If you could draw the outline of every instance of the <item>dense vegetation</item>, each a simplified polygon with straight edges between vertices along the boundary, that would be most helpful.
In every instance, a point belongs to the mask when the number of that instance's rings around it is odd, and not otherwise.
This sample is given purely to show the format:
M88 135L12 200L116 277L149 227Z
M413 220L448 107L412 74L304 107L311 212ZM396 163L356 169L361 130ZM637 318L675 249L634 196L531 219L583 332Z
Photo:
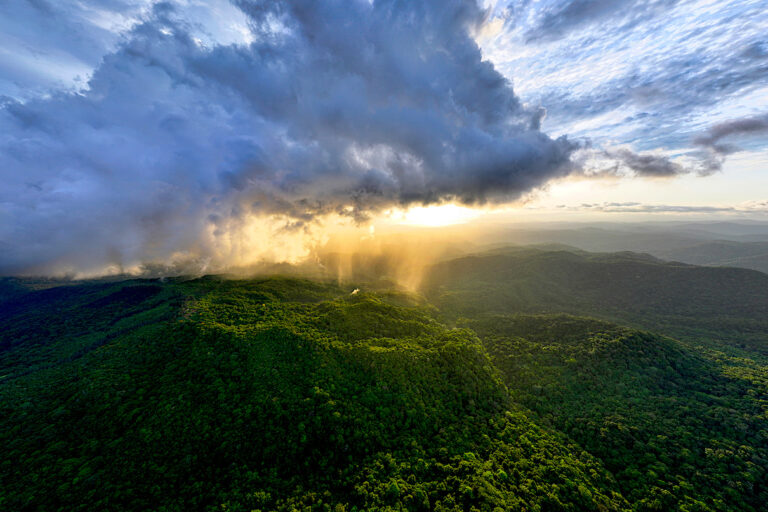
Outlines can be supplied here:
M664 251L659 254L665 259L701 265L738 267L758 270L764 273L768 272L768 242L740 242L724 240L716 240Z
M700 267L685 264L664 262L647 255L631 253L594 254L577 251L531 249L522 248L504 250L456 259L434 266L425 286L430 299L449 316L471 316L484 312L507 313L548 313L559 312L593 316L720 348L742 348L768 354L768 275L748 269Z
M761 368L747 361L706 358L674 340L589 319L561 316L515 316L491 316L464 322L478 332L516 400L538 413L543 420L559 429L602 460L618 481L623 495L640 510L760 510L768 500L768 408L765 366ZM755 380L755 369L762 377Z
M649 257L538 250L506 250L439 264L428 278L427 299L380 286L376 292L324 282L278 277L243 280L214 278L53 283L0 279L0 510L333 510L461 510L498 511L618 510L759 511L768 500L768 365L764 356L766 292L762 275L666 264ZM680 335L682 340L559 312L587 314Z
M409 305L407 297L354 295L330 285L280 279L235 282L206 279L163 286L151 281L36 291L24 300L53 317L49 326L24 308L6 308L3 319L7 355L0 398L0 441L5 451L0 467L3 484L0 507L7 510L183 510L187 509L246 510L470 510L626 509L626 503L616 490L616 483L599 462L552 430L542 428L512 403L483 349L471 331L447 329L434 321L423 306ZM45 354L59 363L20 373L19 360L39 360ZM165 310L173 302L181 305L172 319ZM62 344L79 347L76 356L63 349ZM95 323L93 316L115 319ZM51 335L58 341L43 349ZM116 320L114 308L126 312Z

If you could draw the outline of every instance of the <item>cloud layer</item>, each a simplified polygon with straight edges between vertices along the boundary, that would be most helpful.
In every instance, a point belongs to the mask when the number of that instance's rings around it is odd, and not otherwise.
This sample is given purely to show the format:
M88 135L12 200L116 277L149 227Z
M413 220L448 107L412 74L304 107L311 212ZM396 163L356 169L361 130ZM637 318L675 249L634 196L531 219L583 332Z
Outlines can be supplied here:
M279 214L294 229L324 213L359 216L378 208L451 199L466 203L509 200L570 171L569 157L575 146L564 137L554 140L538 130L542 111L523 107L509 83L482 55L472 36L487 17L473 0L384 1L243 1L235 2L249 23L251 44L218 44L198 38L198 27L170 4L156 4L98 64L84 90L20 102L6 98L0 110L0 171L4 183L0 196L0 273L92 268L109 263L132 264L186 254L204 258L233 245L233 237L254 215Z
M555 133L568 133L570 137L588 137L597 146L631 145L635 151L676 150L679 155L698 156L702 148L691 142L712 125L733 119L755 117L768 112L768 39L765 28L768 18L764 3L756 0L629 0L620 2L600 0L499 0L493 15L504 22L504 29L482 40L483 50L503 74L514 78L517 90L523 101L544 105L549 113L542 127Z
M663 213L686 214L692 213L699 214L731 214L738 215L742 214L761 215L768 215L768 201L754 201L748 203L732 206L683 205L651 204L645 204L638 202L620 202L586 203L578 205L558 205L557 209L569 211L619 213Z

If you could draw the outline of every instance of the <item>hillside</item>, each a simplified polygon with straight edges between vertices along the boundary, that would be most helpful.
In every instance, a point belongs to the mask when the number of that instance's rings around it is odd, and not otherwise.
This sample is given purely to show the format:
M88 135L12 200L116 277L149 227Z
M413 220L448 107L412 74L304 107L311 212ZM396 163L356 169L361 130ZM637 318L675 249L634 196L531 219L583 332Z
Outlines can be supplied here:
M500 249L482 257L463 258L439 265L456 279L431 290L440 310L420 296L394 290L281 277L233 280L217 277L70 283L4 282L11 291L0 304L0 443L6 448L0 464L0 508L7 510L318 510L446 510L759 511L768 497L768 363L751 350L718 351L712 338L696 344L588 318L556 314L524 314L549 299L553 309L576 305L584 310L594 306L594 291L576 296L562 273L550 272L551 281L536 281L550 268L582 272L573 281L601 282L615 313L634 296L610 287L625 272L673 283L690 291L702 286L697 271L732 271L665 264L651 257L628 254L604 255L530 249ZM707 308L729 300L738 302L722 314L734 322L760 308L760 291L731 284L708 292ZM650 285L638 287L634 318L659 319ZM681 315L692 310L678 289L664 299ZM615 281L598 279L608 268Z
M4 510L526 510L629 509L611 476L597 460L550 428L543 427L512 402L477 338L468 330L447 329L432 319L430 309L403 295L352 294L334 285L286 279L231 281L207 279L166 283L147 281L72 286L32 292L4 306L0 326L3 348L0 388L0 440L6 449L0 467L3 488L0 505Z
M768 396L766 367L742 360L723 358L713 360L674 340L597 321L578 317L513 315L509 316L488 316L463 322L479 334L515 399L602 460L617 479L623 495L639 510L703 510L713 506L720 509L759 510L768 498L768 425L766 421L768 405L762 397Z
M724 240L719 240L700 243L685 247L664 251L657 251L657 255L665 259L683 262L698 265L738 267L746 268L768 273L768 242L740 242Z
M768 224L761 222L706 222L684 223L675 222L653 223L613 223L600 222L591 224L568 223L554 223L548 226L534 225L491 229L480 236L486 245L508 246L513 245L534 246L548 244L562 244L578 250L602 253L611 253L627 251L650 254L660 259L697 265L737 267L750 269L768 273Z
M702 267L660 261L650 256L631 253L595 254L530 248L488 252L440 263L431 268L424 285L426 295L450 317L458 315L469 316L487 312L504 313L536 313L559 312L591 316L620 322L693 341L754 350L768 355L768 275L747 269Z

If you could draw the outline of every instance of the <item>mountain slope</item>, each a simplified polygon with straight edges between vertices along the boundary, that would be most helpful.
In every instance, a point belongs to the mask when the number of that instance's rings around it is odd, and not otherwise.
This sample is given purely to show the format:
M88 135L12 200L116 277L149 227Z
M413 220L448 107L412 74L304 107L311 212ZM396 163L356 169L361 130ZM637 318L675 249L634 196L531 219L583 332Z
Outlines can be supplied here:
M530 313L561 312L594 316L629 324L693 341L735 346L768 353L768 275L747 269L698 267L659 261L649 256L630 253L596 254L530 249L517 249L504 252L497 251L443 262L432 267L425 281L425 294L449 316L461 315L470 316L485 312L508 313L525 312Z
M765 367L757 368L761 381L745 367L709 360L677 341L589 319L564 316L492 315L464 322L479 334L515 398L599 458L616 477L623 493L636 510L760 510L768 498L768 411Z
M699 265L736 267L754 269L768 274L768 242L741 242L722 240L715 240L666 251L658 252L657 255L665 259Z
M441 310L417 296L381 288L374 294L328 283L286 278L228 280L217 278L95 282L41 289L12 283L12 296L0 305L0 444L6 449L0 463L0 508L11 510L623 510L756 511L768 500L768 364L756 351L718 351L713 337L705 347L585 317L508 313L518 310L606 308L603 316L629 314L640 323L679 318L694 322L701 307L715 308L725 300L694 269L635 254L602 255L529 249L504 250L443 264L447 275L432 274L430 291ZM760 290L738 286L743 280L720 288L732 303L721 315L733 324L760 309ZM638 275L650 281L627 293L616 284ZM700 306L691 307L684 291L705 290ZM659 282L675 285L668 292Z
M0 465L0 507L6 510L535 510L628 510L613 478L595 459L551 429L540 426L512 402L482 346L470 330L447 329L431 318L430 309L402 296L350 294L334 285L287 279L228 281L211 278L163 283L152 281L86 285L32 292L4 307L0 322L4 375L0 383L0 441L6 449Z

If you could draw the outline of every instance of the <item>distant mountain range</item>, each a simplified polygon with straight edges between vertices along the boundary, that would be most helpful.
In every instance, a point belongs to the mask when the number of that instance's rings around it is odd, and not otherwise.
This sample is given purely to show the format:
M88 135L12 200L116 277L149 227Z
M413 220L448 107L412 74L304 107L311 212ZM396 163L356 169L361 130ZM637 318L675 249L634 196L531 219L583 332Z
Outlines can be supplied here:
M518 312L539 313L563 312L588 315L641 327L674 336L694 339L723 340L768 353L768 275L749 269L700 267L686 264L665 262L647 254L625 253L594 254L576 250L552 250L537 248L508 248L438 263L432 268L424 285L427 296L440 308L457 314L502 313Z
M717 241L702 242L691 246L665 251L656 251L655 254L664 259L684 262L698 265L738 267L758 270L768 274L768 242L737 242L725 240L715 240Z
M507 246L511 243L519 245L562 244L592 252L610 252L627 251L651 254L661 259L698 265L739 267L768 272L768 223L756 223L718 222L714 223L633 223L629 224L611 223L597 223L593 225L577 224L559 224L489 230L484 239L486 243Z

